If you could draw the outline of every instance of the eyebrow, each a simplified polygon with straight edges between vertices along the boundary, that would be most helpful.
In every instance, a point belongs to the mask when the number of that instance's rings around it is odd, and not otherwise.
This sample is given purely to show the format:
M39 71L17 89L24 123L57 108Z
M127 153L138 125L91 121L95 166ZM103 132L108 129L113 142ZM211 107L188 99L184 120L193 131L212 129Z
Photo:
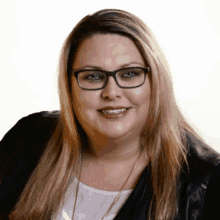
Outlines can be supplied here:
M99 66L89 65L85 65L87 66L83 66L82 68L77 68L76 70L88 68L98 69L101 70L105 70L101 67ZM132 64L137 64L143 66L143 64L136 62L132 62L130 63L124 64L120 66L120 69L126 67L126 66L130 66Z

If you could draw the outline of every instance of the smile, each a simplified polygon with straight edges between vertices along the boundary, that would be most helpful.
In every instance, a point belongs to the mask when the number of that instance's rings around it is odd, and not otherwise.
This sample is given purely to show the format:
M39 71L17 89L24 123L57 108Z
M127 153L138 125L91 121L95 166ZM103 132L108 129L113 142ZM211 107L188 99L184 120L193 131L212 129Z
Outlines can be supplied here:
M115 119L123 117L127 114L129 109L120 109L116 110L102 110L98 111L101 115L103 117L109 119Z
M107 114L118 114L126 111L125 107L124 109L108 110L101 110L102 113Z

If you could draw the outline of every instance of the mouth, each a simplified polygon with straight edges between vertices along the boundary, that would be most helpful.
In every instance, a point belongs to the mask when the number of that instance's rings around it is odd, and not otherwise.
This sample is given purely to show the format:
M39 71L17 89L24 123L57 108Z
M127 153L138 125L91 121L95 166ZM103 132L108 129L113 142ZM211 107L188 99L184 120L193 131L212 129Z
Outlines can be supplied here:
M105 110L98 110L99 113L100 111L100 116L101 116L107 119L118 119L123 117L128 114L129 111L127 111L131 108L125 108L124 110L116 111L118 110L114 111L110 110L109 111Z
M124 108L122 109L115 109L111 110L107 109L98 110L99 112L107 114L115 114L122 113L128 110L129 109L131 108Z

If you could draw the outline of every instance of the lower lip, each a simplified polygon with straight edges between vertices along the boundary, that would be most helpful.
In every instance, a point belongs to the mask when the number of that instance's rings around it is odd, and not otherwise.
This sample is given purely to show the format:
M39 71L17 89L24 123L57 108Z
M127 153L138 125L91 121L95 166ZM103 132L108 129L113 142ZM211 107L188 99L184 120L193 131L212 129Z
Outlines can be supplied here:
M121 113L115 114L105 114L99 111L98 111L101 115L103 117L109 119L115 119L123 117L127 114L129 109L127 109L127 110Z

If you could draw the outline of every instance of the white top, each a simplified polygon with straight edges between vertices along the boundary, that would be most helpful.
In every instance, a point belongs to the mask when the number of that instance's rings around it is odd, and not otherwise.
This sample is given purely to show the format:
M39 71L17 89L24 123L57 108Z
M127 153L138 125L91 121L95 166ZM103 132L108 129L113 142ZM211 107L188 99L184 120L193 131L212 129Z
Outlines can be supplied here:
M74 220L100 220L105 214L114 200L117 195L118 195L119 191L106 191L93 188L86 185L80 182L79 184L79 188L77 200L76 209L74 217ZM52 216L52 220L72 220L72 215L75 202L75 192L78 180L75 176L69 185L65 195L64 202L64 206L62 204L57 216ZM108 214L103 220L112 220L117 214L120 209L124 204L127 199L133 190L125 190L121 192L120 197L117 202L112 208Z

